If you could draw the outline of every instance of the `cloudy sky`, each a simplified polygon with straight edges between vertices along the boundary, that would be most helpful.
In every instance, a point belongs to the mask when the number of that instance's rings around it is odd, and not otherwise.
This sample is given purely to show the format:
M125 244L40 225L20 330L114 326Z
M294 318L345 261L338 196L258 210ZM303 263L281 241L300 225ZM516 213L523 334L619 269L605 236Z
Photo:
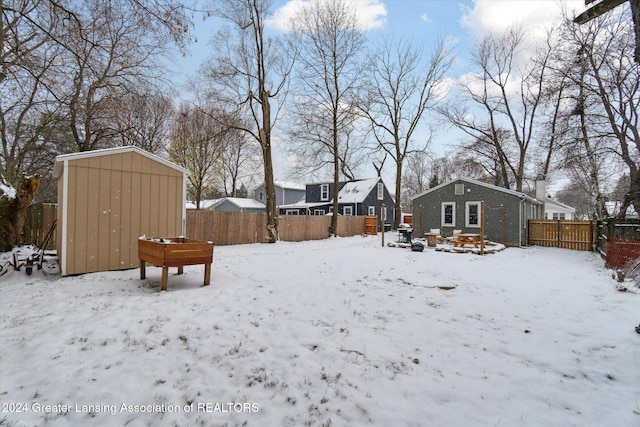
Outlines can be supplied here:
M453 41L456 58L449 78L456 80L462 79L470 70L469 55L475 43L488 33L497 33L515 24L523 25L532 40L543 37L547 28L555 26L564 7L572 14L576 15L585 9L584 0L351 0L357 11L361 26L367 33L368 38L372 43L391 35L414 40L424 44L426 51L430 50L430 43L439 38L446 37ZM208 56L210 47L207 42L213 33L219 29L219 21L207 20L203 22L196 22L195 34L199 42L192 46L189 55L175 62L176 70L180 70L176 80L183 80L196 73L198 65ZM268 23L269 29L275 32L286 31L287 23L294 18L301 5L315 0L274 0L274 12ZM432 147L442 154L447 144L436 137L436 146ZM277 178L285 179L284 172L276 173ZM285 165L279 169L276 163L276 168L282 172Z

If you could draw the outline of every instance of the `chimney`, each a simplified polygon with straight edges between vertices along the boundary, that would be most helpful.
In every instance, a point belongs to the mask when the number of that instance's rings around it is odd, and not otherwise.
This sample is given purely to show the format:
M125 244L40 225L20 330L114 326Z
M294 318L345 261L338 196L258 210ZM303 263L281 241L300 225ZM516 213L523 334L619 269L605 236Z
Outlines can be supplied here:
M545 212L546 187L546 181L544 175L540 175L536 178L535 187L535 196L538 201L542 202L541 210L538 214L538 218L546 219Z
M536 178L535 185L535 195L536 199L542 202L544 202L546 198L546 181L544 177L545 176L540 175Z

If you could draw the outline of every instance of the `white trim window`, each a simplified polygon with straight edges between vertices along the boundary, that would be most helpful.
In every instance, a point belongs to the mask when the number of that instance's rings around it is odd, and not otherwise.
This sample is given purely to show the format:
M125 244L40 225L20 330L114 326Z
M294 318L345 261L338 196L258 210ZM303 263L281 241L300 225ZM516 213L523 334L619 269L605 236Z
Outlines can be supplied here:
M285 215L299 215L299 210L295 209L286 209Z
M325 213L326 213L324 209L314 209L314 215L325 215Z
M480 228L482 219L481 216L481 202L470 201L465 203L465 226L471 228Z
M455 202L443 202L441 205L441 226L450 226L455 227L455 216L456 206Z
M371 216L376 215L376 207L374 206L368 206L368 215Z
M384 184L381 182L380 181L377 185L377 199L379 200L383 200L384 198Z
M353 214L353 207L351 206L344 206L343 209L343 215L346 216L352 216Z
M329 184L321 184L320 189L320 200L323 201L328 201L329 199Z

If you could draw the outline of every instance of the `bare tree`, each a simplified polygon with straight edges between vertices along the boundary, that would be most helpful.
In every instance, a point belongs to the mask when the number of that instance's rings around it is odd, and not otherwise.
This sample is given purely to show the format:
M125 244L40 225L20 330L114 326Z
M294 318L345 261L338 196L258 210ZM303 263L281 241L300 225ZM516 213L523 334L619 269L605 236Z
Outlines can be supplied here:
M62 117L56 113L60 107L50 95L48 89L52 83L51 76L57 74L59 69L57 65L63 52L58 46L50 44L45 31L52 31L59 23L55 16L47 15L46 3L38 0L3 4L2 15L3 38L0 52L2 63L0 94L0 135L2 146L0 157L0 171L8 183L17 185L23 174L32 174L38 172L31 160L40 157L47 148L43 137ZM30 16L41 13L45 16L38 24L34 23Z
M22 200L5 206L7 218L21 218L39 186L22 175L39 173L45 183L55 155L72 150L87 150L106 143L113 132L113 112L117 97L132 90L145 77L159 77L157 64L152 61L173 36L174 41L183 40L188 21L182 5L171 0L157 0L150 2L131 0L69 2L60 0L8 0L1 3L2 25L0 32L0 126L2 147L0 170L4 182L15 188L22 188L29 181L29 191L21 191L16 194L28 194ZM22 226L18 224L12 226L16 234L7 240L11 245L17 242Z
M265 21L269 13L271 2L267 0L222 0L216 3L215 13L230 23L232 27L221 30L214 38L215 55L204 74L208 77L213 88L211 96L228 110L231 115L244 118L249 126L238 126L239 129L252 136L258 143L261 148L265 184L268 242L275 243L278 238L278 215L276 203L272 154L272 131L286 98L288 88L287 84L293 60L286 57L286 50L282 48L278 39L270 39L265 34ZM275 99L275 110L272 111L272 103Z
M160 154L164 152L168 134L175 112L172 102L166 96L148 93L146 94L130 94L121 98L118 106L112 106L115 111L114 117L119 145L126 146L132 145L155 154Z
M595 34L592 46L585 46L584 58L588 63L588 73L592 83L588 88L598 96L610 129L610 134L616 141L616 152L629 170L630 182L629 190L625 196L621 210L623 214L631 204L640 212L640 131L639 124L640 90L640 64L634 61L633 26L632 21L627 14L602 26L602 35Z
M170 142L167 151L171 160L189 171L188 185L188 191L195 201L197 210L199 209L203 194L211 190L214 185L216 175L220 173L221 166L220 161L221 155L224 148L224 141L228 128L220 124L223 120L213 118L221 113L211 108L193 108L184 104L177 115L174 127L169 134Z
M222 165L220 173L221 186L224 190L224 194L228 197L240 197L239 192L242 178L247 178L251 181L256 172L259 168L260 150L254 140L248 138L246 133L240 131L236 128L231 128L225 138L223 150L221 154L221 161Z
M46 138L47 133L72 135L78 150L91 149L116 132L113 122L113 111L121 104L117 98L120 94L133 92L140 81L159 76L160 72L154 60L168 42L167 35L179 43L184 40L189 21L186 17L184 6L172 0L158 0L141 4L138 0L67 2L56 0L9 0L2 3L2 30L0 34L1 82L2 139L3 147L2 169L6 179L15 180L28 166L41 166L43 162L26 162L26 158L42 158L40 151L45 150L55 153L65 152L68 148L66 142L62 148ZM53 127L59 128L66 127L69 131L51 131Z
M569 113L573 139L564 145L565 164L570 167L574 176L580 173L586 174L583 178L574 177L575 182L582 182L586 192L592 199L594 216L601 219L609 215L604 204L605 198L603 184L610 177L610 172L619 169L602 166L615 164L612 155L622 161L629 171L629 188L624 200L622 212L630 205L640 209L640 134L638 128L638 107L640 96L640 65L634 63L633 24L627 9L623 9L621 14L594 19L580 27L567 18L562 28L563 32L559 42L561 46L561 58L556 66L557 72L567 77L571 85L568 89L571 101Z
M350 164L351 156L355 153L354 146L358 144L356 133L358 111L354 102L357 98L362 70L362 63L359 58L365 43L364 35L358 27L354 8L344 0L329 0L324 2L313 2L305 5L299 14L291 24L296 38L296 46L300 51L298 74L299 80L299 94L294 111L295 120L292 126L292 136L304 147L305 159L310 159L309 154L315 155L316 162L329 162L333 168L333 215L330 233L335 235L337 231L338 197L339 185L341 175L353 179L353 164Z
M582 180L575 181L574 176L570 174L569 176L570 182L559 191L556 194L557 200L575 208L576 210L575 215L576 219L587 219L593 214L594 210L593 201L590 196L588 188L584 188Z
M401 201L403 168L408 155L413 153L426 150L427 141L418 142L413 139L414 134L419 125L424 119L426 111L434 106L437 101L444 93L445 75L449 69L453 58L450 48L444 40L438 41L430 57L424 66L424 56L422 48L412 43L404 41L395 42L391 39L387 39L378 48L373 51L369 59L370 74L367 85L369 89L367 108L361 110L371 122L373 135L377 143L377 148L384 150L395 163L396 180L395 187L395 200ZM401 203L395 203L394 229L401 221Z
M410 209L410 203L408 197L419 194L429 189L429 181L432 176L431 160L425 151L417 151L408 155L406 160L407 164L403 171L403 178L402 182L403 188L402 194L404 198L400 200L405 209Z
M551 52L549 44L538 52L538 59L524 68L517 65L517 58L524 42L524 32L516 28L511 28L498 37L491 35L487 36L477 45L473 55L473 62L477 68L475 79L462 85L463 103L452 104L440 109L441 113L454 125L475 139L491 145L502 175L499 182L508 189L514 184L516 190L522 191L526 170L529 160L530 148L541 139L540 130L541 111L545 98L544 87ZM470 106L481 107L484 114L479 119L464 102L468 102ZM508 129L511 137L505 140L501 135L500 129Z
M129 15L130 9L125 2L107 3L97 0L83 2L75 14L75 20L66 20L64 26L65 34L60 37L68 50L69 61L66 75L58 80L55 90L56 96L68 109L70 127L79 151L86 151L101 147L113 145L118 133L115 105L119 105L122 98L128 96L141 86L156 79L161 79L161 73L155 61L162 52L162 45L157 45L155 40L149 36L149 26L138 20L136 15Z

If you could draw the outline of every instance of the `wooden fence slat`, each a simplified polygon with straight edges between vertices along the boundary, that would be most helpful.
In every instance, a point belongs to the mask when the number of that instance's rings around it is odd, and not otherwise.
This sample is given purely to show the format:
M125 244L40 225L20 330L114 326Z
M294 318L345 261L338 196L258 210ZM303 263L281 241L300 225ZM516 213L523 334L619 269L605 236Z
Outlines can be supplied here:
M186 237L204 241L213 241L216 246L265 242L267 234L266 230L267 218L266 213L251 213L225 212L201 210L186 210ZM280 215L278 219L279 239L285 241L295 241L316 240L328 238L331 221L331 216L310 216ZM41 244L51 225L57 216L57 204L37 204L30 208L24 235L25 244ZM338 235L344 237L363 234L365 230L365 216L339 216L338 221ZM57 234L57 228L46 249L56 249Z
M557 247L575 250L590 251L594 249L597 239L597 221L593 220L539 220L533 219L529 221L529 244L548 247Z
M251 213L225 212L201 210L187 210L187 236L198 240L213 241L216 246L265 242L267 217L265 213ZM316 240L328 238L331 220L330 216L280 215L278 219L278 227L279 239L283 241L297 241ZM357 216L339 216L338 221L338 235L344 237L362 234L364 230L365 217Z

